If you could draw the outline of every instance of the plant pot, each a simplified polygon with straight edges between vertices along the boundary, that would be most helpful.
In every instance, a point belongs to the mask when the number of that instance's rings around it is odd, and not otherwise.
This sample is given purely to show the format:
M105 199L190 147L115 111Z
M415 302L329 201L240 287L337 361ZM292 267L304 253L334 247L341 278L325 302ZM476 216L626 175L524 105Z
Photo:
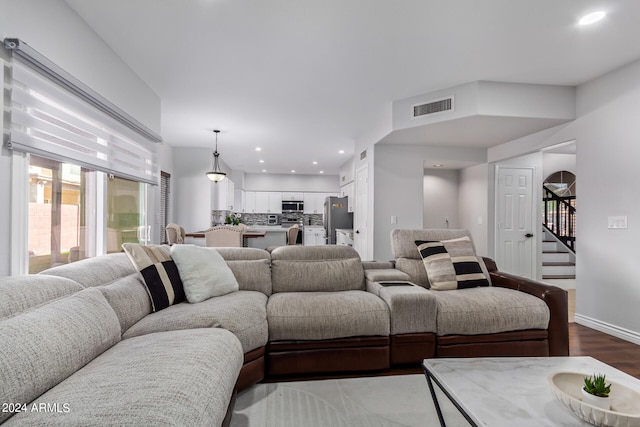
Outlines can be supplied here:
M581 389L582 393L582 400L583 402L601 409L610 410L610 401L609 397L604 397L596 396L587 392L584 387Z

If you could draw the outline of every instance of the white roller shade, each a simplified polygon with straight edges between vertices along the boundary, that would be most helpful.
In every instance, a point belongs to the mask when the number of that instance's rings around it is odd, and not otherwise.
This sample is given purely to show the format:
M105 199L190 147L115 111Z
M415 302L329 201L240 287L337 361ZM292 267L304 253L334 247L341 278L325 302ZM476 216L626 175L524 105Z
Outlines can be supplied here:
M17 61L12 62L11 104L11 120L9 148L27 152L64 162L68 162L128 179L158 185L158 164L155 144L103 112L46 78Z

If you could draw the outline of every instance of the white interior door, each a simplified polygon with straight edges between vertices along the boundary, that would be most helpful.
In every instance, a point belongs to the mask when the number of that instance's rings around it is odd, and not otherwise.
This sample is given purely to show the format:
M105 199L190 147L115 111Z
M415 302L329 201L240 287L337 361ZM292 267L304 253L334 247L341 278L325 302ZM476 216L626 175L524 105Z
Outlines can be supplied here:
M356 187L354 219L354 247L362 259L366 260L371 258L368 253L368 170L368 166L366 165L356 170Z
M497 202L496 211L496 228L497 232L496 241L496 262L500 270L530 278L535 278L535 247L534 230L537 230L534 223L536 218L533 212L533 168L505 168L499 167L497 175L496 198Z

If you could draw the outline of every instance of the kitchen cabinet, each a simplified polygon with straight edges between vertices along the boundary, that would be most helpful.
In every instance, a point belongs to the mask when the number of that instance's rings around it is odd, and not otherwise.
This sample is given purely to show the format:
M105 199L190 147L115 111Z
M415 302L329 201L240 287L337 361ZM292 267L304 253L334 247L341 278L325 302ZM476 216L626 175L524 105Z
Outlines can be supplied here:
M246 198L246 195L244 190L240 189L235 189L234 200L234 202L235 212L245 213Z
M305 214L322 214L324 211L324 203L327 193L304 193L303 196L304 208L303 210Z
M245 191L244 199L243 212L246 213L256 213L256 192L250 191Z
M348 212L354 212L355 201L354 197L355 191L355 186L354 182L351 182L341 187L340 197L348 197Z
M255 192L255 213L282 213L282 192Z
M302 192L282 192L282 201L301 201L305 198Z
M319 246L326 245L325 232L324 227L312 226L305 226L303 229L303 246Z
M211 190L212 210L221 210L234 211L234 199L235 195L233 182L227 178L221 181L211 183Z

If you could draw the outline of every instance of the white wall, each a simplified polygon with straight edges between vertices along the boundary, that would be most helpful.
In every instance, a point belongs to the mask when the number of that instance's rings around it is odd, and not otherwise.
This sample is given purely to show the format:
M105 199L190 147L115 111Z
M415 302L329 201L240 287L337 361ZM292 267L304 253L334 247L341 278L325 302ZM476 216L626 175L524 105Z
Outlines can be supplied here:
M489 219L488 215L489 185L489 165L485 163L470 167L459 170L458 211L458 226L469 230L473 239L477 253L481 256L488 256L488 225Z
M457 170L435 169L425 169L423 180L423 224L421 228L430 229L443 229L448 228L453 229L458 228L458 190L459 186L458 177L459 174Z
M33 48L135 118L156 132L160 134L160 98L109 48L63 0L0 0L0 35L2 39L9 37L21 39ZM4 148L4 141L0 154L0 197L6 201L10 200L11 171L16 165L12 164L10 152ZM10 274L10 255L17 246L4 239L0 245L0 276ZM3 236L9 236L13 225L10 203L5 203L0 206L0 228ZM150 210L152 221L155 216L156 209L153 205ZM151 199L155 199L154 192Z
M640 344L640 286L637 279L638 245L640 238L640 196L635 175L640 157L640 122L637 115L640 110L640 60L578 87L577 106L578 117L574 122L532 135L489 150L489 160L526 152L576 139L577 144L576 169L579 182L578 194L577 227L576 322L604 331ZM627 215L629 229L607 229L607 218L611 215Z
M210 227L212 202L211 197L211 188L214 184L205 175L211 168L211 150L207 148L191 148L173 147L173 165L175 173L172 177L175 222L184 227L187 232L204 230ZM221 161L220 166L225 173L229 172Z
M410 229L423 229L423 194L424 162L430 159L437 159L437 163L450 161L467 162L471 164L486 163L486 149L436 147L413 145L377 145L375 147L374 168L369 170L370 177L370 186L374 192L373 221L369 227L373 232L373 259L380 260L386 260L393 259L390 244L390 233L393 228ZM398 224L391 224L391 216L397 216Z

